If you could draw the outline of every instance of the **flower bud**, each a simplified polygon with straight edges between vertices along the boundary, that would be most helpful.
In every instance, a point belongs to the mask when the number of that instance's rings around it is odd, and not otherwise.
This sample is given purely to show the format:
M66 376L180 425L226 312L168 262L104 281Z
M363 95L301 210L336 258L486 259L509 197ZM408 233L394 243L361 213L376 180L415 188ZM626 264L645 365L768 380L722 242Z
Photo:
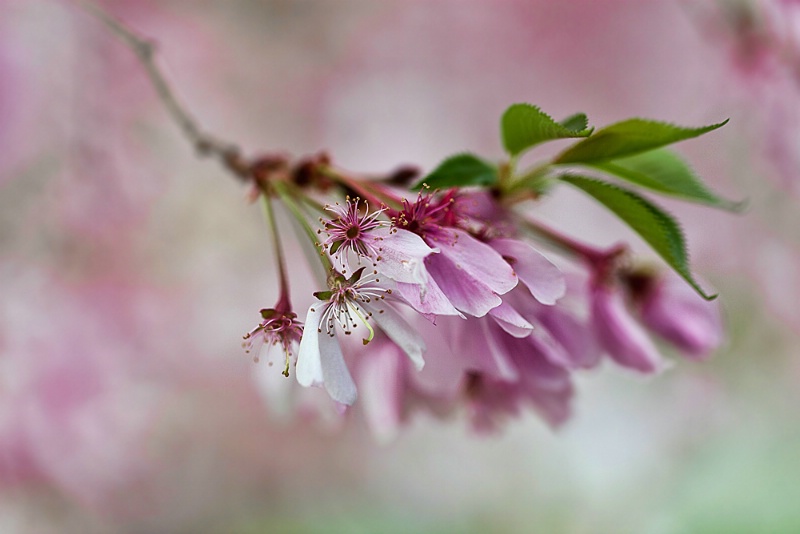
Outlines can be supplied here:
M654 281L641 301L641 319L646 326L685 353L688 357L702 358L721 345L723 338L723 329L718 303L706 301L692 291L690 287L677 278L671 277Z
M643 328L635 321L626 308L621 294L612 288L604 286L598 286L593 289L592 294L591 311L594 330L600 344L617 363L644 373L652 373L660 370L663 365L659 352Z

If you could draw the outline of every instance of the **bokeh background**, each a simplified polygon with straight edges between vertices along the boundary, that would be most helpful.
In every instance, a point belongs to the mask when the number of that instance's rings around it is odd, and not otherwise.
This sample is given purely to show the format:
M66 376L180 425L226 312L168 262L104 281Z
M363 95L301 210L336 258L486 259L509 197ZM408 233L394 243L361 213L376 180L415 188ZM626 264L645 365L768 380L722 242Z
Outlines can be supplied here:
M574 417L555 432L533 414L511 421L500 435L477 438L458 414L443 421L420 414L393 443L377 445L361 419L309 414L277 418L238 342L277 295L267 232L257 208L245 202L246 191L213 162L198 158L164 111L132 51L73 3L55 0L0 0L0 533L186 532L199 533L341 532L800 533L800 311L800 3L787 0L577 0L573 1L407 0L108 0L101 5L159 44L159 58L176 90L204 126L252 153L283 151L304 155L326 148L340 165L362 172L386 172L405 162L429 168L449 154L467 149L500 159L498 118L508 104L528 100L557 117L584 110L596 126L636 115L696 126L732 118L724 129L677 147L712 185L730 198L749 198L747 213L735 215L663 201L684 222L696 270L719 290L729 332L727 345L707 363L678 362L667 373L645 380L608 366L580 375ZM649 254L629 231L579 195L561 191L538 208L558 227L601 245L627 239ZM303 256L292 250L300 274Z

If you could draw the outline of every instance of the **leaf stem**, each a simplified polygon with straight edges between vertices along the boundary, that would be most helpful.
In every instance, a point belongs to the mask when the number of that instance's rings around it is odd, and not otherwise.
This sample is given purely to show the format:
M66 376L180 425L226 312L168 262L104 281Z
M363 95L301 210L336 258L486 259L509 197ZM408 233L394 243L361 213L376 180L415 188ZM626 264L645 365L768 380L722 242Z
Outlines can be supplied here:
M549 162L535 166L528 170L523 175L517 177L512 175L503 192L506 197L513 200L516 196L520 201L528 196L521 193L527 192L536 195L542 194L542 185L546 180L547 173L551 166Z

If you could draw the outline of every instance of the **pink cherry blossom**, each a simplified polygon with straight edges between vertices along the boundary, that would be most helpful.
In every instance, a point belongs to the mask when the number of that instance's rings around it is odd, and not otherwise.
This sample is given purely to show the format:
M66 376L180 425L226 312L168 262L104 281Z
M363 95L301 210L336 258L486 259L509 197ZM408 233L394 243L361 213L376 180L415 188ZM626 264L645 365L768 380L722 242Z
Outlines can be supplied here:
M569 416L573 388L568 371L551 363L546 359L533 339L533 334L527 338L517 338L506 334L495 325L490 325L490 334L493 340L506 355L509 364L514 368L516 376L512 379L490 373L474 371L467 373L465 380L465 394L467 399L469 415L477 431L493 431L502 419L519 414L522 408L529 407L539 412L546 421L555 426L562 424Z
M539 351L553 364L568 369L593 368L599 362L601 353L591 327L585 320L581 320L564 305L550 306L542 304L521 288L517 288L507 295L506 299L530 324L535 325L530 342L536 345Z
M393 214L394 223L399 228L408 230L422 237L429 246L441 252L425 258L425 265L430 276L427 285L431 287L431 294L417 299L412 287L400 286L399 291L419 312L453 316L452 309L480 318L502 303L501 296L517 285L517 276L502 256L487 244L480 241L461 228L456 227L457 216L451 209L454 200L451 193L437 199L433 194L426 193L418 196L415 202L404 201L403 209Z
M325 205L327 209L338 215L336 219L322 220L323 230L328 236L323 245L339 262L344 267L347 263L347 253L351 252L355 254L359 262L364 258L371 260L376 268L384 275L399 283L414 284L420 286L420 291L424 294L426 290L427 275L423 261L428 256L439 251L429 247L420 237L406 230L391 227L390 223L379 219L384 210L370 212L368 203L364 202L364 210L359 209L360 199L348 199L342 204Z

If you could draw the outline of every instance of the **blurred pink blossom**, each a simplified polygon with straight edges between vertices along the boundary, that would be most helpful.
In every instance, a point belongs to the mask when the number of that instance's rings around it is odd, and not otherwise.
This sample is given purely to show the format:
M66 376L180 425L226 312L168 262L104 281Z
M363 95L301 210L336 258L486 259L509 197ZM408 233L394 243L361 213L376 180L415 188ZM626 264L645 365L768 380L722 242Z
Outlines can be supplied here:
M698 359L709 355L721 345L724 338L724 331L718 303L705 301L690 287L682 280L674 276L664 276L652 283L640 297L642 322L651 330L680 350L685 355Z
M627 310L622 294L613 288L600 284L591 290L591 308L592 322L598 341L612 359L620 365L645 373L657 372L663 369L663 361L656 347L643 327L635 321L631 313Z
M6 286L1 311L3 319L0 331L3 377L3 408L0 412L0 462L4 483L24 484L42 482L53 485L84 504L99 509L108 505L124 506L115 496L141 481L151 467L146 448L159 390L135 380L143 333L137 330L137 324L119 322L139 299L130 289L98 282L84 286L70 286L42 273L32 272L23 275L17 266L6 263L2 267ZM41 324L37 329L29 327L35 322Z

